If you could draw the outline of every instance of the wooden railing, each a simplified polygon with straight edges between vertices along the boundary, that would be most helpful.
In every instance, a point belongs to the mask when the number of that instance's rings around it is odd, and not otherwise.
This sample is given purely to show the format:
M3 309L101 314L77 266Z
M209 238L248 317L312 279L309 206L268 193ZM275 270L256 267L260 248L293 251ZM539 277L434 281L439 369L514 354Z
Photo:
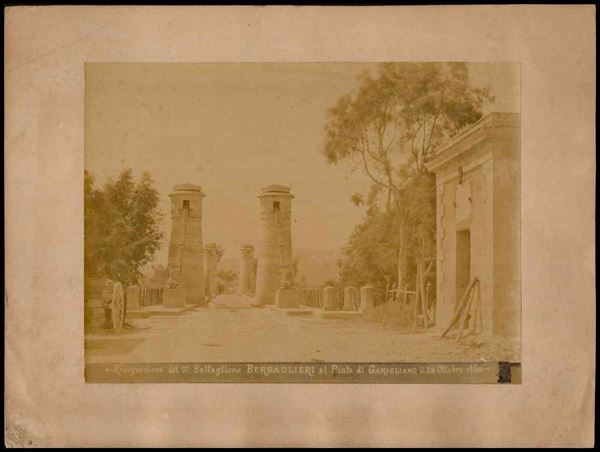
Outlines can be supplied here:
M386 286L386 293L385 302L400 302L405 305L412 301L414 301L414 297L416 297L417 292L415 291L408 290L409 286L407 283L404 290L400 290L396 288L395 284L391 286Z
M157 305L162 305L163 299L163 288L140 287L140 294L139 303L141 307L147 307Z
M322 309L323 305L323 288L300 288L300 305L302 306L315 308Z
M344 289L344 295L343 310L349 310L356 311L360 310L360 293L358 288L349 286Z

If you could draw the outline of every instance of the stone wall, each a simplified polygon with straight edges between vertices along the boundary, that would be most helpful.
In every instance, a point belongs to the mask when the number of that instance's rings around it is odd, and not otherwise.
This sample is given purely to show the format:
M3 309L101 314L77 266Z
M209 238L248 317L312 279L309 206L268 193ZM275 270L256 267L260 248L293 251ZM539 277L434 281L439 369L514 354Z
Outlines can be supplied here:
M484 333L515 336L520 334L520 201L520 157L518 133L518 117L501 114L492 114L451 140L427 167L436 172L437 208L437 282L436 329L444 329L448 324L463 293L457 281L461 266L459 237L460 231L468 231L470 238L470 268L469 281L478 278L480 282Z

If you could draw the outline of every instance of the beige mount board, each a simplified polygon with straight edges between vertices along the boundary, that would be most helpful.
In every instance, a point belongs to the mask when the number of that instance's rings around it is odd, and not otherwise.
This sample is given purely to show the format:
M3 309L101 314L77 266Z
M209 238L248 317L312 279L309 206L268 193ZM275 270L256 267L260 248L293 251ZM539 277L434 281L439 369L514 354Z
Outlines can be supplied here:
M595 312L594 277L595 9L585 6L347 7L55 7L13 7L5 10L5 203L6 245L5 336L5 442L9 447L78 446L443 446L590 446L593 440ZM367 209L349 202L356 192L367 195L372 182L359 159L328 163L325 155L327 112L343 95L358 92L360 73L380 74L382 62L393 67L467 67L470 86L490 85L495 101L482 104L480 115L440 137L421 162L430 178L434 216L426 217L434 232L420 254L411 254L407 284L394 288L399 273L390 272L388 287L375 280L340 280L335 263L356 225L363 223ZM117 265L96 275L86 275L84 227L95 223L83 211L109 216L109 208L94 210L84 200L83 170L94 175L97 190L131 166L135 183L149 170L162 217L156 230L163 238L138 280L127 279ZM161 264L163 270L147 276L146 267ZM146 243L126 239L123 249ZM119 215L122 227L133 216ZM126 237L126 227L113 237Z

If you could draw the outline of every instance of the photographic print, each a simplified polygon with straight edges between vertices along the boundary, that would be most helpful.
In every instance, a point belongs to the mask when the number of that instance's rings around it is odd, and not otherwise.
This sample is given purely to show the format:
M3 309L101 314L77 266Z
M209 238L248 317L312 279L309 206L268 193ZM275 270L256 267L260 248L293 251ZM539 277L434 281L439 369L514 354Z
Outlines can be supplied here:
M52 6L11 6L5 9L5 442L8 447L583 447L594 443L596 302L595 278L595 114L596 72L595 7L584 5L292 6Z
M85 357L87 382L520 383L521 358L520 191L520 88L518 63L421 62L374 63L85 63L84 278Z

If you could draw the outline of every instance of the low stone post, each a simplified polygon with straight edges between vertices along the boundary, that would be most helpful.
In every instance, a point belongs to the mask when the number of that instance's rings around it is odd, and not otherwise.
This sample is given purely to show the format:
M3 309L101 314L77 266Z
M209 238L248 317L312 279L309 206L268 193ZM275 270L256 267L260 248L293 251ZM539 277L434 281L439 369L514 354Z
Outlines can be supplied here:
M360 288L360 304L361 312L366 312L370 311L374 309L374 289L371 285L367 285Z
M215 243L209 243L204 248L204 261L205 278L204 276L205 284L205 294L208 299L212 298L217 295L217 266L219 257L218 256L218 249Z
M186 290L183 287L171 288L168 287L163 289L163 301L162 306L168 308L176 308L185 307L187 302Z
M323 289L323 311L333 311L337 310L337 306L336 291L334 287L328 286Z
M140 309L140 287L135 285L131 286L126 288L127 310L136 310Z
M345 287L344 292L344 296L343 311L354 311L358 310L358 295L356 287L348 286L350 287Z
M279 288L276 293L276 303L277 307L282 308L300 308L300 291L295 288L285 288Z

